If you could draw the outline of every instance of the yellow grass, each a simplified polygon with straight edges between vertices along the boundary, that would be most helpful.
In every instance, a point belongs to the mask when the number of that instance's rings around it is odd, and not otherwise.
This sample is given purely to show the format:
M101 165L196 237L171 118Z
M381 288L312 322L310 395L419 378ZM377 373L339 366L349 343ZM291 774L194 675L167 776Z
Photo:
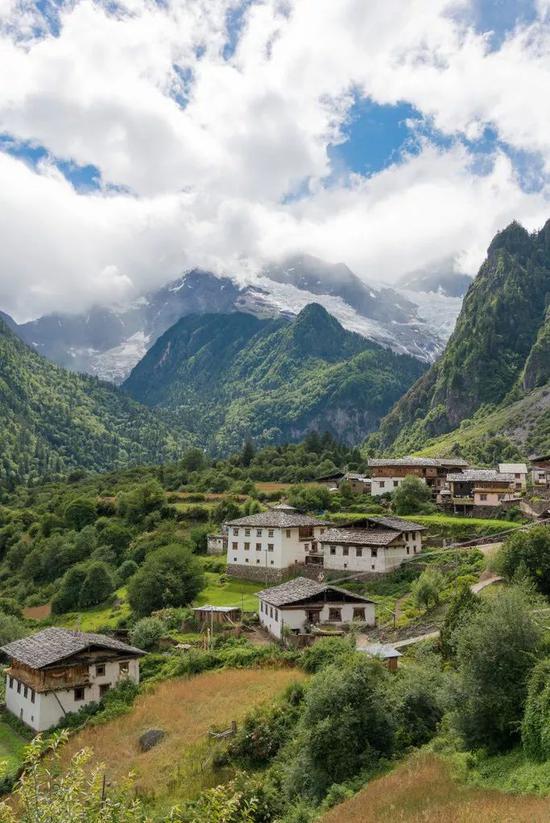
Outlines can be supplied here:
M444 762L430 755L418 755L411 758L391 773L375 780L356 796L334 808L322 818L322 823L382 823L389 821L400 823L546 823L550 820L550 799L528 795L514 795L471 788L453 780Z
M290 683L305 677L296 670L243 670L212 671L192 678L162 682L153 692L139 697L130 714L115 719L107 724L85 729L70 739L63 749L62 764L66 764L73 755L84 747L91 747L94 752L94 762L107 764L107 781L119 782L131 771L135 773L137 792L152 803L157 810L193 797L205 788L223 781L223 776L212 771L210 764L212 745L207 737L210 727L227 728L233 719L239 721L251 708L276 696ZM138 739L143 732L152 728L161 728L167 732L166 738L147 753L138 752Z

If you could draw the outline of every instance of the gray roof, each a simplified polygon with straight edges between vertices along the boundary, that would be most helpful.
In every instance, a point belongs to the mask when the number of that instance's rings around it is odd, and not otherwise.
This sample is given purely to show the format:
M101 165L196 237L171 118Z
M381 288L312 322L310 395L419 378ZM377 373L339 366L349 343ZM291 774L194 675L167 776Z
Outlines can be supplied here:
M498 466L499 472L504 473L513 473L526 474L528 470L527 469L527 465L524 463L500 463Z
M426 530L426 527L415 522L398 517L384 516L372 516L368 515L368 520L391 529L402 532L405 531L421 531Z
M357 651L366 653L384 660L388 659L401 657L402 655L399 651L389 644L370 644L366 646L358 648Z
M194 607L192 611L199 612L203 612L201 611L216 613L228 613L234 611L241 611L241 606L237 605L231 606L220 606L208 604L203 605L198 607Z
M304 526L321 526L328 525L326 522L300 513L295 509L289 506L282 504L266 511L228 521L225 525L232 526L239 526L285 528Z
M104 635L93 633L87 633L52 627L22 639L11 642L1 647L0 651L21 663L35 669L39 669L53 664L92 647L98 647L134 655L144 655L144 651Z
M325 592L335 591L344 593L358 601L369 603L374 602L367 598L356 594L345 589L325 584L318 583L308 578L298 577L277 586L257 592L257 596L274 606L280 607L292 604Z
M489 469L472 469L459 473L447 474L447 481L452 482L486 482L490 481L507 482L512 482L516 479L513 474L505 473L501 473L495 470Z
M318 539L322 543L328 543L381 546L388 545L398 538L400 534L396 531L367 529L345 529L333 528L328 530Z
M400 458L368 458L368 467L399 466L428 467L467 466L468 462L462 458L433 458L408 456Z

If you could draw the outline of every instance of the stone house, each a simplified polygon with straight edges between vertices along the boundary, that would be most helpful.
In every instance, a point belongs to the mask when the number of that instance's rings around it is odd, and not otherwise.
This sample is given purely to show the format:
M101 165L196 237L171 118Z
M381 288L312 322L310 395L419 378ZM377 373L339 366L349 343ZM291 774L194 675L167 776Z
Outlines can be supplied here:
M532 458L530 462L531 478L532 483L535 489L550 489L550 455L540 455Z
M226 523L227 535L227 573L237 577L268 582L281 580L292 569L305 564L307 554L318 545L318 540L329 525L325 521L302 514L289 505L281 504L263 512L236 519Z
M498 473L505 474L514 474L514 485L515 491L521 492L526 490L527 486L527 481L529 472L526 463L502 463L498 464Z
M348 524L327 529L319 539L317 549L310 550L306 561L308 565L317 565L327 571L334 570L376 574L386 573L398 567L407 559L419 553L422 549L422 537L426 527L413 522L396 517L367 516Z
M51 627L22 639L11 642L0 649L10 660L6 675L6 709L37 732L42 732L56 725L68 714L76 712L90 703L99 701L109 690L126 679L139 683L139 659L146 652L106 636Z
M375 604L369 599L335 586L325 585L303 577L298 577L280 585L258 592L260 624L276 639L281 639L287 630L294 634L307 634L312 626L321 626L326 624L342 627L355 621L374 626L376 622L375 611Z

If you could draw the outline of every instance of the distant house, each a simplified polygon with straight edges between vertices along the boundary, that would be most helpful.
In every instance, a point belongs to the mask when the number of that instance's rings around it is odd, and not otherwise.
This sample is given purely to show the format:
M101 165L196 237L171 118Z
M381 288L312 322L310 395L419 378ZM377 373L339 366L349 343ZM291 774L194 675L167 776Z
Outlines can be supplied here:
M207 555L223 555L227 550L227 537L222 532L218 533L207 534Z
M299 577L280 585L258 592L260 624L275 638L280 639L284 636L285 628L295 634L303 634L308 632L309 627L330 624L340 626L348 624L354 621L363 622L371 626L375 625L375 604L369 599L335 586L324 585L303 577Z
M500 507L504 500L515 492L515 476L511 473L503 473L488 469L473 469L458 473L452 473L447 476L447 481L450 493L449 501L456 511L462 511L466 512L473 507L493 508Z
M325 521L302 514L289 505L281 504L263 512L229 521L225 525L228 534L227 557L227 573L239 577L263 581L279 581L290 569L306 563L306 555L316 546L319 538L329 525Z
M316 564L326 570L345 570L364 573L386 573L400 566L407 557L412 557L422 550L422 537L425 527L398 517L388 517L368 516L349 524L327 529L319 538L317 550L309 553L307 560L308 565Z
M447 472L452 471L459 471L467 468L468 462L460 458L438 458L405 457L401 458L372 458L368 460L368 465L371 472L371 496L378 496L395 491L407 476L415 476L430 487L434 496L445 486Z
M535 488L542 489L546 489L550 488L550 455L542 455L533 457L530 462L531 464L531 480Z
M402 654L392 646L387 644L368 644L370 645L359 647L357 650L382 661L390 671L395 671L398 667L398 661Z
M317 478L316 482L322 485L326 485L331 491L337 491L343 483L348 483L354 494L370 494L371 490L371 482L370 478L362 474L351 472L336 471L330 474Z
M526 463L500 463L498 466L499 473L504 474L514 474L514 486L516 491L524 491L527 487L528 469Z
M56 725L67 715L77 711L90 703L98 701L112 688L125 679L139 683L139 659L146 652L101 634L79 632L58 628L47 628L41 632L5 645L0 650L11 660L6 675L6 708L27 725L39 733Z

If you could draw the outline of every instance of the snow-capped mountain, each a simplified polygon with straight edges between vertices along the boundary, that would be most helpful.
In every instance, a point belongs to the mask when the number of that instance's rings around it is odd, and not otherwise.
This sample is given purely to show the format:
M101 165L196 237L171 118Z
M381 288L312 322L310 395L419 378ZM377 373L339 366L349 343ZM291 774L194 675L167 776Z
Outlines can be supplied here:
M347 328L402 353L409 353L425 361L433 361L442 350L460 309L460 298L375 287L365 283L343 264L329 264L312 256L300 255L265 267L258 279L242 286L231 278L196 269L156 291L144 295L128 306L117 308L96 307L81 315L51 314L17 326L18 335L48 358L72 370L86 372L117 383L122 382L158 338L181 317L191 314L245 312L263 317L296 315L309 303L320 303Z

